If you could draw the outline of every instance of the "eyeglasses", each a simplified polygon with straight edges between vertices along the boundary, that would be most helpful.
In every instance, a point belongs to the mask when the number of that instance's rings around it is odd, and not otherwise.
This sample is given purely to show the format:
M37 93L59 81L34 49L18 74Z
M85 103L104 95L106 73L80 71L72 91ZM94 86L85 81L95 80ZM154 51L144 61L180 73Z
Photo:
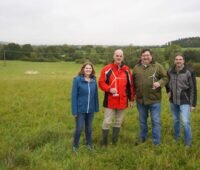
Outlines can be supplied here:
M142 57L148 57L152 55L149 54L143 54Z
M121 55L114 55L117 57L124 57Z

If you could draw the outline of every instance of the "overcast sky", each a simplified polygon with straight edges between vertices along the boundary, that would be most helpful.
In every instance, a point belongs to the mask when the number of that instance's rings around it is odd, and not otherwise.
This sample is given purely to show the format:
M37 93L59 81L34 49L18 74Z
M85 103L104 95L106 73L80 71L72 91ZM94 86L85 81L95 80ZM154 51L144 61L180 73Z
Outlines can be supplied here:
M120 0L122 1L116 0L0 0L0 41L14 42L22 44L28 43L35 44L76 44L125 45L133 44L134 45L159 45L180 38L196 36L200 36L200 0Z

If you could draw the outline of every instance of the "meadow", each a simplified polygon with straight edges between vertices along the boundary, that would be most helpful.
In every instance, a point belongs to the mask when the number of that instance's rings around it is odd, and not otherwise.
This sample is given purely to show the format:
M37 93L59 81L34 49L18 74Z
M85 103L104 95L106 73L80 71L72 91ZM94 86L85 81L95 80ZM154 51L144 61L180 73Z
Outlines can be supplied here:
M184 148L182 132L182 140L179 142L174 141L173 137L172 118L169 108L168 97L163 89L163 93L161 121L162 135L162 142L160 146L156 147L152 144L151 133L151 122L149 121L149 136L147 142L137 145L135 144L137 140L139 131L138 122L138 113L134 104L134 109L127 109L125 118L120 133L119 143L115 146L109 144L107 148L100 147L101 132L101 128L103 117L103 109L102 104L103 96L103 92L99 90L100 104L100 112L95 114L93 125L93 137L94 151L88 151L84 143L84 132L82 135L78 155L75 155L72 150L72 145L75 122L71 114L71 92L72 80L79 70L81 65L70 62L58 62L50 63L10 61L4 67L2 61L0 61L0 170L14 169L59 170L111 170L117 170L121 169L125 170L164 170L168 169L195 170L200 169L200 109L198 105L191 115L191 122L193 138L192 147L189 149ZM103 65L96 65L97 78ZM198 100L200 100L200 79L198 79Z

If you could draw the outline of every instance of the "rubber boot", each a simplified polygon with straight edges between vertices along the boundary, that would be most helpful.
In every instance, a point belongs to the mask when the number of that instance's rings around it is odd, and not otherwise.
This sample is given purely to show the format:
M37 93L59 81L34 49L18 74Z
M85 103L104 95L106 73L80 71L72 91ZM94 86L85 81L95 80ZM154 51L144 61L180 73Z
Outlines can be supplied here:
M117 144L119 134L120 130L120 128L118 127L113 127L113 131L112 142L114 145Z
M102 135L101 146L107 146L108 142L108 138L109 130L107 129L103 129L102 131Z

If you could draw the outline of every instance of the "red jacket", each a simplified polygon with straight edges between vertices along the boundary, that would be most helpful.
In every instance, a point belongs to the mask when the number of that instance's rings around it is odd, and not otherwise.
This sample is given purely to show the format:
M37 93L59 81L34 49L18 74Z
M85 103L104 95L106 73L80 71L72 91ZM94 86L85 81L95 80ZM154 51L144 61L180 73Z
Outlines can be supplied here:
M115 109L123 109L127 107L128 105L128 98L130 102L134 100L134 92L132 82L132 76L129 67L125 65L121 65L118 69L118 65L113 63L107 65L102 69L99 80L99 87L105 92L103 106L108 108ZM117 96L113 96L113 94L109 92L110 88L116 88L118 92L119 95Z

